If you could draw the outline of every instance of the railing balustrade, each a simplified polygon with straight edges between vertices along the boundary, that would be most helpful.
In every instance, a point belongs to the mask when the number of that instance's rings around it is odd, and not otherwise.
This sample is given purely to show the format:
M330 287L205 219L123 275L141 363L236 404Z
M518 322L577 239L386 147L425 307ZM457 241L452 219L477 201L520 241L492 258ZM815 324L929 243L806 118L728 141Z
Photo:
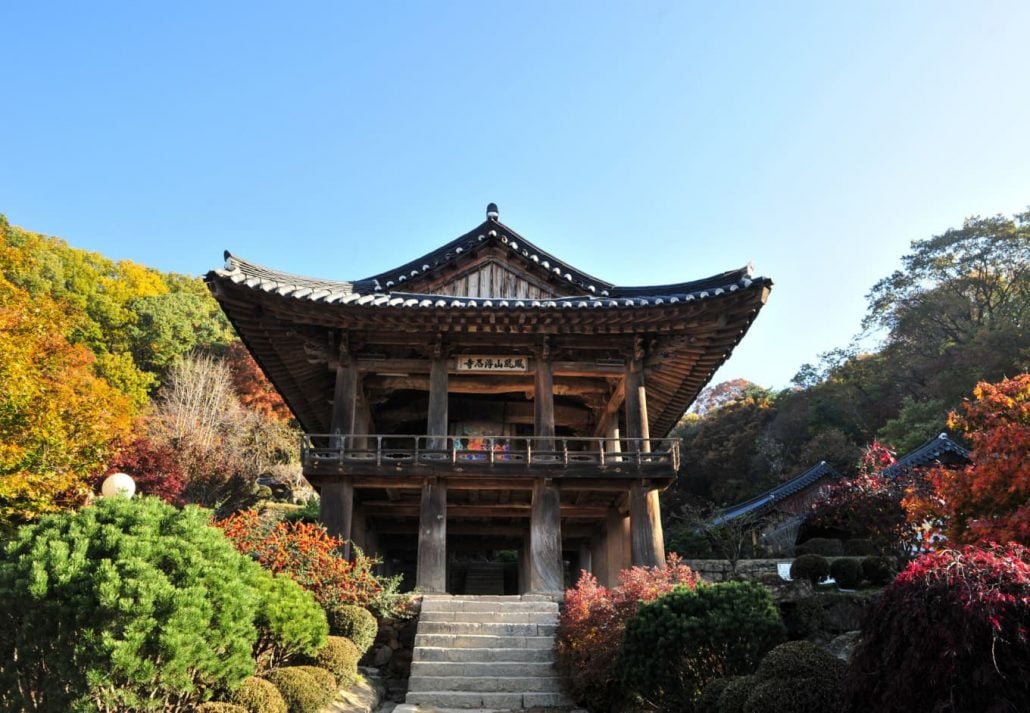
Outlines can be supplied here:
M410 464L415 465L445 465L480 467L555 467L636 465L665 465L676 471L679 466L679 439L657 439L561 437L447 436L376 434L304 434L301 438L301 457L305 466L344 464L360 464L382 466Z

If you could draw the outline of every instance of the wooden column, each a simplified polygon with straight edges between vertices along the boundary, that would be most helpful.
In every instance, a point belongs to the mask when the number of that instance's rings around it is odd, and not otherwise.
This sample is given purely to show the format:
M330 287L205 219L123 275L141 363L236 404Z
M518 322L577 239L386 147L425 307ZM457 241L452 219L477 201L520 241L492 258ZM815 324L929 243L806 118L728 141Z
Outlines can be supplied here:
M593 568L592 572L599 583L605 587L608 583L608 573L607 568L608 560L607 556L605 532L606 528L603 523L596 531L591 540L592 554L591 559Z
M519 594L525 594L531 592L531 543L528 531L524 534L522 545L518 552L519 574Z
M650 452L649 429L643 366L643 355L642 340L638 339L633 358L627 360L625 371L625 416L627 435L629 439L645 439L631 443L630 450Z
M366 531L366 520L365 515L360 503L355 503L352 510L351 541L354 546L360 548L363 552L368 553ZM351 553L356 554L355 550L352 548Z
M618 576L621 571L631 566L630 545L630 519L613 507L609 509L606 521L606 550L607 560L606 567L607 581L602 583L609 587L618 586Z
M423 480L421 498L416 585L423 593L446 593L446 565L447 559L446 546L447 496L446 481L435 479Z
M339 356L336 368L336 376L331 418L331 430L334 434L351 435L354 431L358 401L357 397L359 384L357 366L347 349L346 339L342 337L339 352ZM344 447L350 445L345 443Z
M533 486L530 528L530 591L534 593L546 593L559 592L564 589L561 543L560 501L558 489L543 479L535 479Z
M330 534L345 541L341 555L350 559L352 552L351 544L354 502L353 486L350 481L325 483L321 488L319 507L319 518Z
M544 347L540 350L535 366L534 417L535 435L540 438L553 439L555 434L553 368L548 344L545 340ZM538 447L544 450L554 450L553 440L551 443L543 442Z
M575 572L573 578L574 582L579 580L581 571L586 571L593 574L592 557L592 551L589 541L582 541L579 546L578 550L579 560L579 571Z
M447 449L448 419L448 373L447 362L438 343L431 363L427 431L430 438L429 447L435 449Z
M664 564L665 558L658 492L647 488L640 482L631 485L630 498L632 561L633 566L660 566Z

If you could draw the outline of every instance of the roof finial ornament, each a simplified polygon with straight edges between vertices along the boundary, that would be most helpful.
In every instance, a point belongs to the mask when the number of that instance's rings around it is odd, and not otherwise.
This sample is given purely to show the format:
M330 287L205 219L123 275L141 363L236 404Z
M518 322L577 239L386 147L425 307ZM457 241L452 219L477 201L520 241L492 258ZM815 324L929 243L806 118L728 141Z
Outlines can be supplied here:
M486 209L486 215L488 220L498 221L499 217L499 212L498 207L496 203L490 202Z

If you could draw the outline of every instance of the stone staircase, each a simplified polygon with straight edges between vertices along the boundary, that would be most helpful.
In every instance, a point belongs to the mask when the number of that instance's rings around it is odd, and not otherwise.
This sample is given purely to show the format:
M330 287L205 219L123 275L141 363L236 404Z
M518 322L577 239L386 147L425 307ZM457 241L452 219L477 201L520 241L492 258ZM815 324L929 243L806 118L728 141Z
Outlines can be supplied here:
M397 711L456 709L516 710L570 707L572 701L563 693L560 680L554 668L554 647L559 605L550 597L542 595L503 596L472 596L426 595L422 603L405 706L398 706Z

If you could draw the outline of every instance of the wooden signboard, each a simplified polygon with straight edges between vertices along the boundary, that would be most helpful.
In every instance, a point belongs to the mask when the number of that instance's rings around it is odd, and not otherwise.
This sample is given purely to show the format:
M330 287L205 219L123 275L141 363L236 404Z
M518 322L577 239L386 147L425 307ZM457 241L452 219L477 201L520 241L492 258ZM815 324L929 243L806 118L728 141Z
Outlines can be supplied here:
M457 371L480 372L529 372L529 358L522 356L468 355L461 355L456 358Z

